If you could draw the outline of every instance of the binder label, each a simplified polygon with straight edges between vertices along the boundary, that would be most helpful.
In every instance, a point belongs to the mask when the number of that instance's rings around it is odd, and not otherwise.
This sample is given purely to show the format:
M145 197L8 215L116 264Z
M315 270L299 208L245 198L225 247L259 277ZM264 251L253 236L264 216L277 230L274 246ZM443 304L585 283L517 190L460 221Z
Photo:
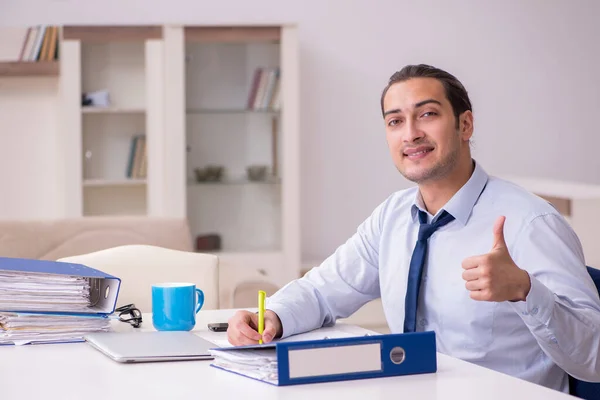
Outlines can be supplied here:
M330 347L295 349L289 349L289 379L309 377L370 372L377 372L382 371L381 348L381 343L367 343L369 344L347 345Z

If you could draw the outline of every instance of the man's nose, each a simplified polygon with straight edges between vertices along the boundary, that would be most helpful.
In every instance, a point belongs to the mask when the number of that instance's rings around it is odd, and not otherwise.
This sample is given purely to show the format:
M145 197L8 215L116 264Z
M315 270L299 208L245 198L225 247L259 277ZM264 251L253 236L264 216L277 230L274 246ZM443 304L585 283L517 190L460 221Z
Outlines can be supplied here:
M403 137L403 141L406 142L413 142L423 137L424 135L423 131L419 128L418 124L414 121L410 120L406 122L405 127L405 131Z

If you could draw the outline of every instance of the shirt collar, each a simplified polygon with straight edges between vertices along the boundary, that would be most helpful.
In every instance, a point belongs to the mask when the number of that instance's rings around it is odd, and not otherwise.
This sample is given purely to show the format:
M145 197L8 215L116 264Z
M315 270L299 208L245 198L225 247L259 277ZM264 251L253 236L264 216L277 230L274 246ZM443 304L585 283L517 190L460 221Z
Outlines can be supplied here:
M488 175L482 167L474 160L475 168L470 178L459 190L438 212L435 217L436 217L444 210L451 214L458 221L465 226L474 206L488 181ZM418 210L425 211L424 203L419 190L417 190L416 195L411 210L413 222L418 222Z

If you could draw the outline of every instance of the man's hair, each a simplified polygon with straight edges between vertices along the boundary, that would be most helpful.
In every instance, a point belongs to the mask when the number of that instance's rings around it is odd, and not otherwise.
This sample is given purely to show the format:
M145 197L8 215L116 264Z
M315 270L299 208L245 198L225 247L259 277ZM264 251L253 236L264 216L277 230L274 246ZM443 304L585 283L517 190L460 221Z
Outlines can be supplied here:
M459 123L459 115L468 110L472 112L472 106L467 91L461 82L453 75L445 71L426 64L420 64L418 65L408 65L404 67L399 71L395 72L389 79L387 86L385 87L381 96L381 110L383 116L384 110L384 99L388 90L393 84L406 81L413 78L433 78L438 80L443 85L446 96L452 107L457 127Z

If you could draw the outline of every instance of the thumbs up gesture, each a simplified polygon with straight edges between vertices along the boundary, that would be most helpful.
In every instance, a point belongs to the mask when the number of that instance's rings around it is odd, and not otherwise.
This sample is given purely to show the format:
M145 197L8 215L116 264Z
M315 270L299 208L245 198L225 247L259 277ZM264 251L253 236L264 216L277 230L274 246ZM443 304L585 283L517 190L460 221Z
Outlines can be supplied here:
M505 301L524 301L530 289L531 285L528 273L517 266L510 256L504 237L504 227L505 217L501 216L496 221L493 228L493 246L489 253L466 258L462 263L463 271L462 278L466 281L465 286L470 292L470 297L475 300L500 302Z

